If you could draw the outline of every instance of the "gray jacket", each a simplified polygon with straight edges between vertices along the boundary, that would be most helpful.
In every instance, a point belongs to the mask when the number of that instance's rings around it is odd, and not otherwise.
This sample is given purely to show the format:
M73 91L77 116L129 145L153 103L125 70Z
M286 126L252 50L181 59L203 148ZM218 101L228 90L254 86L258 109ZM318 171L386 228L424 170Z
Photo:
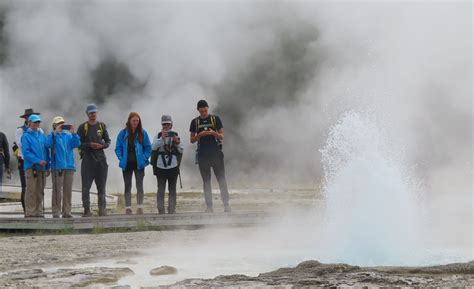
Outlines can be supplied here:
M165 152L165 143L170 143L171 138L169 137L168 137L164 139L160 137L158 139L158 135L154 138L152 146L152 150L158 150L158 152ZM171 155L171 164L166 166L163 162L163 158L159 155L157 161L157 168L162 169L170 169L174 168L178 166L178 161L176 155ZM178 152L182 154L184 150L184 148L182 144L181 143L175 146ZM168 161L169 156L166 155L164 160Z

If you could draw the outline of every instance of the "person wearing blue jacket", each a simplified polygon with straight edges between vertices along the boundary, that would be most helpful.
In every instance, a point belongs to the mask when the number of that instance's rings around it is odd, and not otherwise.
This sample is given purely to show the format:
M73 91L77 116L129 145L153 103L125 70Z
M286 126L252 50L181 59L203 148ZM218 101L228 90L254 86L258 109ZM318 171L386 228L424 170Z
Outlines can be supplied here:
M75 131L74 125L64 125L65 122L63 117L58 116L53 119L53 131L49 134L45 143L46 148L50 149L51 157L52 184L53 188L52 193L52 210L53 218L59 218L61 214L63 218L72 218L71 211L71 205L72 191L75 169L74 149L80 147L80 137Z
M119 160L119 165L123 172L124 185L125 189L124 192L126 207L125 213L128 215L132 214L131 197L132 175L135 174L136 185L137 189L137 214L143 214L143 200L144 196L143 181L145 173L145 169L149 164L149 160L151 153L151 143L146 130L143 129L141 119L138 113L132 111L129 115L128 120L124 129L122 129L117 137L115 152Z
M28 129L26 130L21 138L22 150L26 180L25 209L25 217L28 218L30 217L43 218L44 216L43 208L45 180L49 175L50 161L49 150L45 147L46 137L40 128L41 119L39 115L34 114L28 117Z

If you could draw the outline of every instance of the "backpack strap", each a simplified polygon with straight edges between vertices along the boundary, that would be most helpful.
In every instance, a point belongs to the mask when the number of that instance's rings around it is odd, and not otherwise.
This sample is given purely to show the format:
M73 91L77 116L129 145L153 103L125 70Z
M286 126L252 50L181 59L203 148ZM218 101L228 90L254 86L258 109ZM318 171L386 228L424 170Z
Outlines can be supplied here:
M214 130L217 131L216 119L214 115L211 115L211 123Z

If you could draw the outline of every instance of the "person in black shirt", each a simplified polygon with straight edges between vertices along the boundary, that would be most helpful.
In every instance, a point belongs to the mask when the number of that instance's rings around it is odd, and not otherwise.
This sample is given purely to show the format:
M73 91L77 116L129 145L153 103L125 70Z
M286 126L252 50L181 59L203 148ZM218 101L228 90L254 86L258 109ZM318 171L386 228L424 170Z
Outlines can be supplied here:
M7 138L4 133L0 132L0 190L2 190L2 185L4 170L4 166L5 168L7 177L10 178L11 176L10 163L10 157L9 146Z
M197 105L200 116L192 120L190 127L190 137L191 143L198 143L197 156L197 160L203 181L203 187L205 200L207 207L206 212L209 213L213 212L211 178L211 168L213 169L219 184L222 201L224 205L224 212L232 212L229 203L229 196L227 184L225 176L224 157L222 150L222 144L224 137L224 131L222 121L218 116L209 114L209 106L205 100L200 100Z
M80 137L81 144L80 147L80 152L82 160L81 168L82 186L82 199L84 210L83 218L92 216L90 208L90 189L94 180L96 184L98 195L99 216L106 216L106 185L108 170L108 166L104 150L110 146L111 141L105 124L97 121L97 106L94 104L88 104L86 111L88 117L88 121L80 125L77 132Z

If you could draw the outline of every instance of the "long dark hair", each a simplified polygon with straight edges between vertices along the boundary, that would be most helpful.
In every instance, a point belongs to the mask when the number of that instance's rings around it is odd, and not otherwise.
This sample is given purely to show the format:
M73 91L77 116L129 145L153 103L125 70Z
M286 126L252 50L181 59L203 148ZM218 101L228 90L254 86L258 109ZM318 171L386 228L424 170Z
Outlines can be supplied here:
M128 132L128 140L130 143L134 142L134 139L135 135L134 135L131 127L130 120L134 117L138 117L139 121L139 123L136 129L136 132L138 136L139 143L142 144L143 144L144 140L143 130L142 125L141 118L138 113L134 112L130 112L126 125L126 128Z

